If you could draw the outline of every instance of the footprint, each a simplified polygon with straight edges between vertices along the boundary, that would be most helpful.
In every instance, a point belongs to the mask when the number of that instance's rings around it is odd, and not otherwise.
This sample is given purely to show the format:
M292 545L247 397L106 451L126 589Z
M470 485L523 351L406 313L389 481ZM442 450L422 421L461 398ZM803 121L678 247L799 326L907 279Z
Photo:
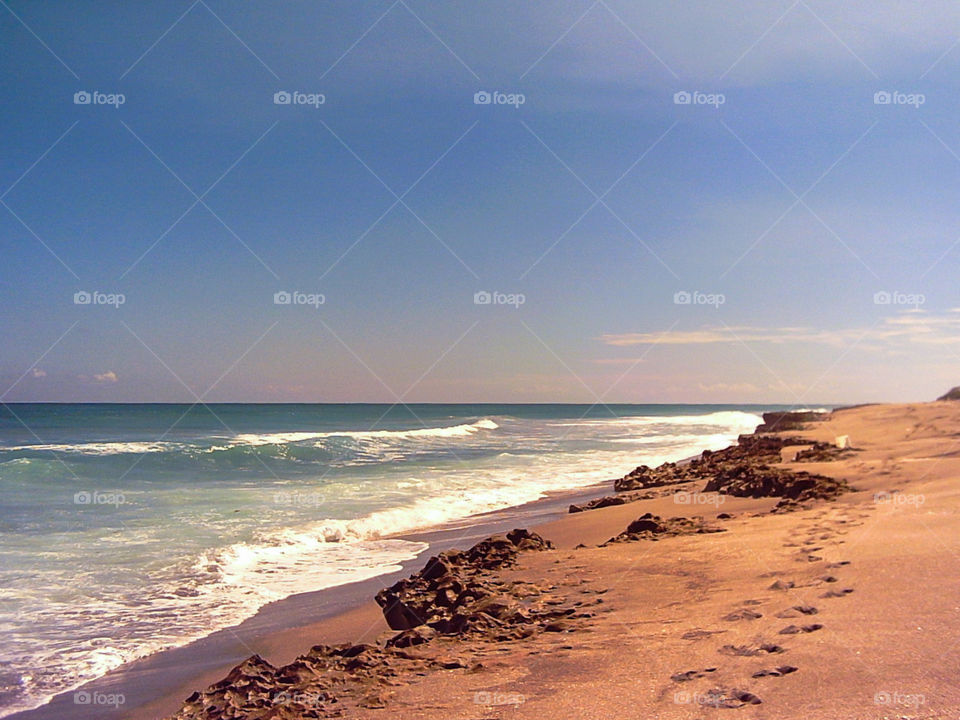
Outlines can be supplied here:
M854 592L853 588L845 588L838 590L831 590L819 596L822 598L833 598L842 597L851 593Z
M804 605L797 605L775 614L777 618L794 618L806 615L813 615L818 613L818 609L816 607Z
M768 589L773 590L788 590L795 587L795 583L791 581L778 580L771 584Z
M814 632L823 628L822 624L816 623L802 626L790 625L779 631L779 634L790 635L794 634Z
M717 634L721 634L727 632L726 630L722 630L712 631L700 629L696 629L684 633L681 637L686 640L696 640L705 638Z
M718 669L714 667L712 668L705 668L701 670L691 670L681 673L676 673L670 676L674 682L686 682L694 679L698 679L706 676L707 674L715 672Z
M751 676L754 678L769 677L779 677L798 671L797 667L788 665L784 665L771 669L758 671Z
M743 645L739 646L729 645L725 645L718 649L721 654L746 657L767 654L779 654L787 651L781 646L770 643L766 643L758 646Z
M828 569L832 569L848 565L850 564L850 561L841 561L837 562L830 563L826 566Z
M744 620L754 620L762 617L763 614L744 608L730 613L723 617L723 619L730 622Z
M735 688L731 689L714 688L701 695L698 699L698 703L705 707L709 707L723 709L730 709L739 708L749 704L759 704L763 701L751 692Z

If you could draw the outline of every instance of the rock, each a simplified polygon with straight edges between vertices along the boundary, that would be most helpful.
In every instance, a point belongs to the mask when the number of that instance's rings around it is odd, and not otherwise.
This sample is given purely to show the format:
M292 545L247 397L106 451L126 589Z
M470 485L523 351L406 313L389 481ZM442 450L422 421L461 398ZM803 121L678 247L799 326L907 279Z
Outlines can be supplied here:
M386 642L386 647L406 648L427 643L437 636L437 631L432 628L425 626L421 626L416 628L404 631L396 635Z
M531 616L522 611L515 599L500 591L496 583L485 579L488 573L514 564L520 553L550 550L554 545L541 536L526 529L513 529L505 535L495 535L482 540L466 551L449 551L430 558L422 570L377 593L376 598L391 629L405 631L425 625L442 634L456 634L498 626L505 620L515 624L528 624ZM397 636L397 642L412 642L413 636Z
M795 462L818 462L833 461L847 457L853 454L853 450L850 446L849 436L843 435L837 437L834 444L823 443L817 442L812 446L798 452L795 458Z
M715 476L708 481L702 492L716 492L734 496L758 498L765 497L779 497L784 498L776 508L780 510L794 509L801 503L814 499L832 499L849 490L849 486L845 481L803 471L797 472L761 464L736 463L718 471Z
M614 481L614 488L616 492L632 491L673 484L686 481L677 470L677 464L667 462L655 468L651 468L645 465L641 465L623 477Z
M598 499L592 500L582 505L571 504L569 507L569 512L574 513L606 507L625 504L627 501L624 497L608 496Z
M778 580L771 584L768 589L773 590L778 590L783 591L791 589L796 586L793 581Z
M763 423L755 429L755 433L768 433L802 429L806 423L823 421L829 414L809 411L792 411L790 412L773 412L763 413Z
M645 540L657 540L662 537L666 537L689 534L724 532L724 529L706 524L701 516L691 519L683 517L671 518L665 520L650 513L646 513L629 524L625 531L607 541L603 546L612 543Z
M958 386L953 388L943 395L938 398L938 401L955 401L960 400L960 386Z

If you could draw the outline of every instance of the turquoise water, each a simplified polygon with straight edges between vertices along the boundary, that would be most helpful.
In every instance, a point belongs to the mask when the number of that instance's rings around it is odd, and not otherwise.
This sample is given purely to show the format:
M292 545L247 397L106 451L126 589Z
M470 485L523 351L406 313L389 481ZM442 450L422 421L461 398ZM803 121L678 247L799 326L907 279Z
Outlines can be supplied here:
M757 426L760 412L777 406L616 405L609 408L574 405L211 405L94 405L12 404L0 408L0 714L31 707L137 657L185 643L250 616L262 605L290 594L343 584L389 572L426 549L423 544L390 537L396 533L454 522L482 512L523 504L552 491L581 487L620 475L640 463L654 464L721 447Z

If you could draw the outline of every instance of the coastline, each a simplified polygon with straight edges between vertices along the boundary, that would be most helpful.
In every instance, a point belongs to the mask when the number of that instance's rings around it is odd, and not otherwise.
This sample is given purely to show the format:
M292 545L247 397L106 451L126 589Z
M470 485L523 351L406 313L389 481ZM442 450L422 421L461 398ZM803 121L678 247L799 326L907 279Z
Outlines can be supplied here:
M7 716L8 720L95 720L103 717L105 708L74 703L74 693L123 694L125 702L109 714L119 720L142 720L164 717L175 712L195 687L215 682L238 663L255 653L281 663L289 662L303 650L304 637L322 638L326 643L371 639L388 628L372 596L381 588L415 571L429 555L445 550L468 547L484 537L520 526L549 522L565 516L571 503L587 502L609 493L609 481L571 490L549 492L538 500L465 518L444 526L384 537L427 543L428 547L418 557L402 562L400 570L353 583L296 594L265 605L245 621L181 646L164 650L125 664L77 688L60 693L44 705Z
M960 402L904 405L876 405L833 412L821 422L746 439L722 452L703 455L695 464L642 471L640 477L687 490L572 514L533 525L536 542L525 541L523 533L485 540L466 553L444 554L389 590L402 606L423 602L436 631L417 623L334 646L317 646L282 668L261 657L251 657L206 691L199 679L176 718L241 718L265 712L276 718L326 717L438 719L633 717L680 718L726 716L721 710L741 708L744 718L953 718L960 709L960 643L954 598L960 593L960 455ZM444 630L452 606L444 607L435 588L451 583L477 587L481 600L465 600L467 627ZM356 616L343 616L342 625L299 640L301 654L311 643L340 641ZM720 487L725 499L712 504L693 503L689 493L707 495L710 487Z

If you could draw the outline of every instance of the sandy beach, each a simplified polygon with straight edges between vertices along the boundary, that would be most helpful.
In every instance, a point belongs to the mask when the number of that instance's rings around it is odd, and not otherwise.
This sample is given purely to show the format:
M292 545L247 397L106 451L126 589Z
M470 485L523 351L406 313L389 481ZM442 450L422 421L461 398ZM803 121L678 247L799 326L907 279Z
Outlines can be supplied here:
M783 476L804 473L849 485L834 498L739 497L702 491L697 480L654 487L662 496L572 514L530 528L553 546L548 549L522 539L516 548L483 548L470 559L453 557L440 572L429 569L392 596L409 603L452 578L490 591L458 631L453 628L458 612L430 599L435 615L411 630L390 629L373 601L294 633L278 634L259 653L206 694L195 694L174 717L528 718L701 717L731 711L757 718L953 718L960 707L957 592L960 588L957 518L960 406L956 401L902 405L873 405L834 411L823 420L766 436L803 440L781 445L776 462L764 465ZM130 715L144 720L163 716L173 697ZM633 526L634 534L606 543L648 512L655 518ZM852 449L840 451L834 443L845 434ZM198 691L217 671L194 682Z
M40 2L0 0L3 263L0 316L0 720L429 720L683 718L960 720L960 292L960 207L949 188L960 188L960 3L593 0L488 3L409 0L354 2Z

